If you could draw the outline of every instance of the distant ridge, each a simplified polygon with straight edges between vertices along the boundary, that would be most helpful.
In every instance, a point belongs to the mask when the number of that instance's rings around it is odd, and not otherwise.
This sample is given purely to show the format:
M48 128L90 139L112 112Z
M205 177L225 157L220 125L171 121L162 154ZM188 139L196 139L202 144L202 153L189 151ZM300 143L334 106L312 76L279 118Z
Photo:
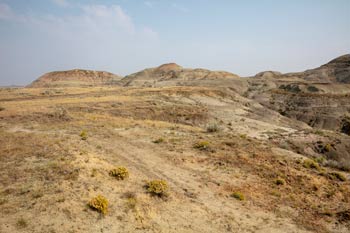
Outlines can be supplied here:
M136 86L152 87L171 86L230 86L235 85L236 88L243 91L247 87L246 80L241 78L237 75L226 71L213 71L200 68L192 69L183 67L175 63L167 63L157 67L145 69L135 73L122 77L106 71L96 71L77 69L65 71L58 71L47 73L40 77L26 87L63 87L107 85ZM323 65L317 68L308 70L301 72L287 73L283 74L276 71L264 71L255 75L254 78L265 79L273 79L301 81L316 83L340 83L350 84L350 54L346 54L338 57Z

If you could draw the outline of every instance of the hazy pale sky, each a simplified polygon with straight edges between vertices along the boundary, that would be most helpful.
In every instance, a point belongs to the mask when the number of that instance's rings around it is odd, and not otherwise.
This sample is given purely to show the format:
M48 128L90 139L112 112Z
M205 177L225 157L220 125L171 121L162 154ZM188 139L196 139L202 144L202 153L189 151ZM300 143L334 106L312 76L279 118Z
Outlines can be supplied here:
M109 71L121 75L132 73L148 67L152 67L169 62L175 62L185 67L230 71L242 76L253 75L264 70L275 70L283 72L300 71L321 65L336 57L350 52L350 0L193 0L28 0L0 0L0 85L27 84L45 72L78 68Z

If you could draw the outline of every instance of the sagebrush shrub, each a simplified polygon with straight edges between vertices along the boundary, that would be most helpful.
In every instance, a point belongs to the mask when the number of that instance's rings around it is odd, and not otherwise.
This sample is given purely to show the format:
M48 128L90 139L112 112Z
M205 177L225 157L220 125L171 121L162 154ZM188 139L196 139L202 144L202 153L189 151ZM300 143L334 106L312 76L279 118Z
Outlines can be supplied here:
M278 178L275 180L275 184L278 185L284 185L285 184L285 180L280 178Z
M118 179L119 180L123 180L128 177L129 177L129 173L127 168L123 167L117 167L117 168L110 170L109 175L114 177Z
M245 196L240 192L236 191L237 192L233 192L231 195L231 197L235 198L236 199L241 201L245 200Z
M306 168L320 170L320 167L318 163L310 159L307 159L303 161L303 166Z
M210 143L206 141L200 141L202 142L198 142L194 144L194 148L201 150L206 150L210 149Z
M207 125L206 131L209 133L212 133L220 131L220 127L215 123L214 123Z
M163 143L165 141L164 138L159 138L155 140L152 142L158 144L160 143Z
M82 140L87 140L88 136L87 132L84 130L82 132L81 130L80 136Z
M89 201L88 206L92 209L97 211L105 215L108 211L108 200L104 197L101 195L99 195L90 200L90 203Z
M146 187L148 192L150 192L152 194L159 196L166 196L168 191L168 185L166 181L162 180L154 180L147 182Z

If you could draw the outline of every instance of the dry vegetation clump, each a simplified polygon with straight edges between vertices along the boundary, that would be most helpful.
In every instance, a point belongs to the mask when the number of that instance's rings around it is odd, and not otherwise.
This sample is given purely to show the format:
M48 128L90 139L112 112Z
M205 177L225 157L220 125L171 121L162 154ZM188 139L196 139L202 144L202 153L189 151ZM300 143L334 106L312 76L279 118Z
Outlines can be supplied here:
M337 161L335 160L327 160L325 164L326 166L338 169L343 171L350 172L350 161L345 160L347 159L342 158Z
M275 184L278 185L284 185L285 184L285 180L281 178L277 178L275 181Z
M307 159L303 161L303 167L310 169L320 170L321 169L319 165L316 161L309 159Z
M108 210L108 201L104 196L100 195L98 195L89 201L88 206L92 209L97 211L98 212L102 213L103 215L107 214Z
M21 218L17 220L16 225L18 229L22 229L27 227L28 225L27 221L23 218Z
M123 180L129 177L129 172L127 168L123 167L119 167L115 168L109 171L109 175L114 177L118 179L119 180Z
M332 149L332 145L328 143L327 143L323 148L322 152L325 153L330 152Z
M162 143L166 140L163 138L159 138L155 140L152 142L156 144Z
M243 195L241 192L240 192L236 191L232 193L231 196L232 197L240 201L246 200L245 199L244 193Z
M343 182L347 180L347 178L342 174L338 172L330 172L326 174L327 177L333 180L343 181L341 182Z
M198 142L194 144L194 148L201 150L209 150L210 148L210 143L207 141L201 141L199 142Z
M168 190L169 188L167 182L163 180L153 180L148 182L147 181L146 187L147 191L152 194L158 196L162 197L163 196L168 196Z
M220 129L219 125L215 123L210 123L212 124L207 125L206 130L208 133L212 133L220 131Z
M0 107L0 112L5 110L5 108L1 106Z
M69 114L67 110L63 108L59 108L54 111L54 112L47 114L47 117L57 121L61 121L65 122L66 121L70 121L72 118Z
M84 130L83 131L82 130L80 134L81 140L87 140L88 136L87 132Z
M137 197L136 193L132 192L127 192L121 197L126 198L126 207L131 210L135 210L136 209L137 201Z

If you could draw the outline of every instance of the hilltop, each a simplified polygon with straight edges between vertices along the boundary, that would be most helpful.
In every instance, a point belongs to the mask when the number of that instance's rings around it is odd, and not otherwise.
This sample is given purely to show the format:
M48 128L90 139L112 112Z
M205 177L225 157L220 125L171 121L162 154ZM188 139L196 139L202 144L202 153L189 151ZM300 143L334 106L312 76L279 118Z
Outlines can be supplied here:
M27 86L30 87L76 87L87 86L106 85L121 79L121 77L117 75L108 72L102 71L93 71L89 70L73 69L75 70L61 71L57 71L48 73L43 75L29 85Z

